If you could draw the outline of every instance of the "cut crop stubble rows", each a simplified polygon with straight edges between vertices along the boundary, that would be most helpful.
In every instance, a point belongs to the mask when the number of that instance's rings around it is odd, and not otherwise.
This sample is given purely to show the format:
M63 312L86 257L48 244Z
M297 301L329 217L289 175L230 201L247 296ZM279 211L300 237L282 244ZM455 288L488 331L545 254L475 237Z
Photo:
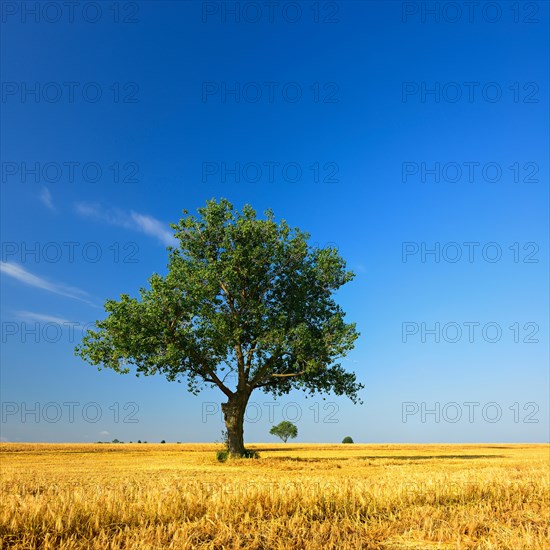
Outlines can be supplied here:
M260 453L259 460L236 459L220 465L213 456L219 446L204 444L118 444L28 444L0 443L1 491L0 535L2 548L118 549L123 548L189 548L312 549L316 548L419 549L548 549L549 489L549 448L545 445L315 445L311 444L249 445Z

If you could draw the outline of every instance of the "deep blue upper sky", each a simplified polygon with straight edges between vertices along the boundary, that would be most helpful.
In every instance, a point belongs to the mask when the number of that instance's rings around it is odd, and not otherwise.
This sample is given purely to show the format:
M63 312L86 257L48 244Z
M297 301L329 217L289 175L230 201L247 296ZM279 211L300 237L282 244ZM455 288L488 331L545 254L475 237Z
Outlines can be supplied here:
M345 434L363 442L498 441L542 441L548 438L548 274L549 30L548 3L482 2L471 15L466 4L441 2L439 17L430 13L434 2L279 2L270 13L264 2L239 2L240 22L228 9L233 3L168 1L128 3L79 3L72 14L61 1L33 15L34 2L4 2L1 21L2 299L2 436L5 440L94 441L98 439L212 441L219 437L221 417L205 414L219 406L223 396L212 389L195 398L165 379L124 377L85 365L72 354L83 324L101 317L104 298L137 293L154 271L165 273L169 227L185 209L194 211L212 197L226 197L239 207L248 202L260 212L272 207L277 217L310 232L312 243L336 245L358 276L338 296L350 320L357 322L361 337L345 363L365 384L362 407L333 396L306 401L299 392L281 400L270 420L271 396L256 394L246 431L247 440L266 441L270 425L283 419L283 406L293 401L301 409L300 441L340 441ZM137 423L121 421L134 405L138 404ZM89 403L96 403L103 415L94 423ZM421 410L439 408L441 418L428 414L422 423ZM66 402L75 402L73 423ZM67 322L80 323L71 335ZM284 414L292 420L296 413L287 407ZM438 327L439 343L429 330Z

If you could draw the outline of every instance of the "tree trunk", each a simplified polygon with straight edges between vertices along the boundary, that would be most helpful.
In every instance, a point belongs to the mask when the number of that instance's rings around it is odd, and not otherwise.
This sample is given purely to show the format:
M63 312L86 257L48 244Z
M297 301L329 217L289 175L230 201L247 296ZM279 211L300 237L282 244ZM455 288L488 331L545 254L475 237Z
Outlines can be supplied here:
M227 403L221 404L227 431L229 451L231 457L241 457L245 454L244 439L244 416L248 397L235 394Z

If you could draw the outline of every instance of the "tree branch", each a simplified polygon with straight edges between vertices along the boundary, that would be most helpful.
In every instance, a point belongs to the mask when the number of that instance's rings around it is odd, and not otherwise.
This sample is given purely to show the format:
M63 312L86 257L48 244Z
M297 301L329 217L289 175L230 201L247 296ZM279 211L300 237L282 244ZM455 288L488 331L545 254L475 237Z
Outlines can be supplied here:
M251 382L251 387L258 387L258 383L264 378L264 376L269 370L275 359L276 355L271 355L264 364L259 370L254 377Z
M206 368L207 372L211 376L213 380L212 380L227 397L231 397L235 394L230 390L228 389L218 377L212 369L208 368ZM206 379L203 375L203 379L205 379L206 381Z
M221 381L223 382L221 383L225 383L225 379L231 374L235 372L236 371L232 368L230 368L230 369L225 375Z
M198 363L201 367L212 380L215 385L228 397L233 397L233 393L228 387L224 385L223 381L219 379L215 372L212 368L208 366L201 353L199 355L199 359ZM198 374L206 381L206 377L204 373L203 373Z
M245 384L245 362L241 344L240 342L236 342L234 349L237 357L238 373L238 386L240 387ZM228 290L225 284L220 280L220 286L226 296L228 305L230 309L232 318L237 326L238 321L238 317L237 312L235 306L234 299Z
M256 350L256 346L254 343L249 350L247 355L247 359L245 365L245 372L249 373L253 358L253 355Z

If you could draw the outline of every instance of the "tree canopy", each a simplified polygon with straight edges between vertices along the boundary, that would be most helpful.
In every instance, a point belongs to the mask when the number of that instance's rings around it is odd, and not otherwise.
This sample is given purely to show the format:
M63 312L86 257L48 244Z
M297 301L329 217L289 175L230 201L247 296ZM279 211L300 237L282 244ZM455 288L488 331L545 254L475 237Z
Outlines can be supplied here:
M280 397L296 388L311 394L331 391L357 402L361 384L337 362L351 350L358 335L354 324L344 322L344 312L333 299L333 293L354 277L334 247L318 248L308 244L309 235L296 228L292 229L284 220L276 222L272 211L266 211L264 219L259 219L251 205L245 205L240 213L225 199L208 201L196 218L185 210L179 223L171 225L179 245L168 248L168 263L166 275L155 273L149 278L149 287L140 289L138 299L122 293L119 300L109 299L105 302L106 318L96 322L76 348L76 354L91 364L126 374L134 367L137 375L164 374L169 381L185 381L190 392L196 394L206 386L217 387L229 399L224 413L231 443L232 426L227 423L227 411L239 415L251 392L257 389Z
M298 434L298 430L296 425L289 421L283 421L278 424L272 427L269 433L278 437L286 443L289 438L295 439Z

